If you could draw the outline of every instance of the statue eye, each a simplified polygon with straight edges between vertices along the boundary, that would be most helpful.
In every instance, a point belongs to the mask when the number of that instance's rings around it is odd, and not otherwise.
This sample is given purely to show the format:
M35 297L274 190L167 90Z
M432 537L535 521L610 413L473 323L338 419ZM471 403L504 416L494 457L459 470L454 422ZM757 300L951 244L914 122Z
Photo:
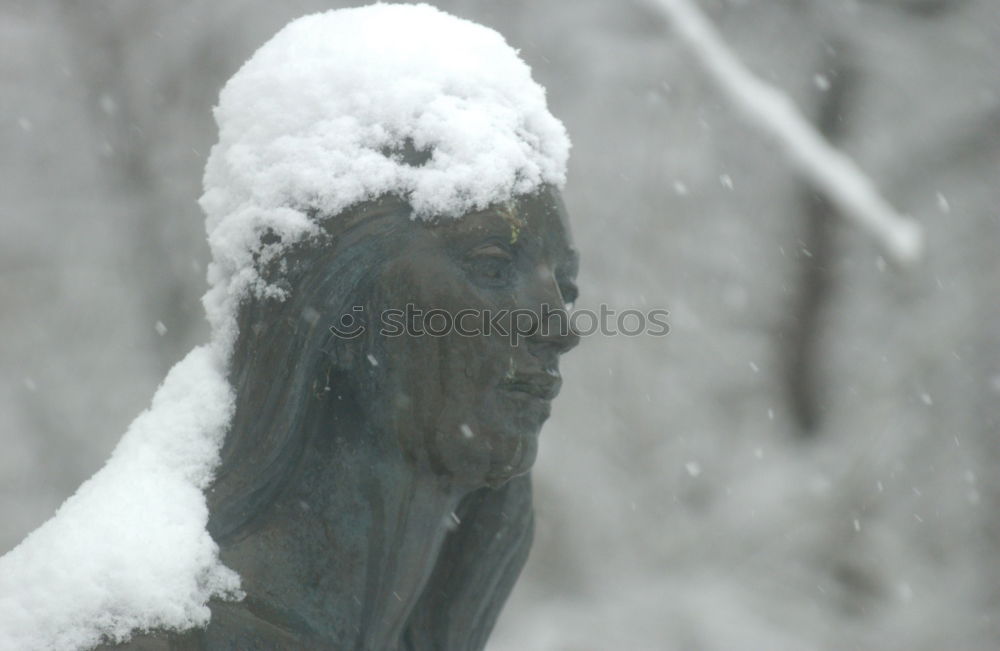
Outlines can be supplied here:
M478 279L492 285L499 285L508 282L514 257L511 251L505 246L495 243L488 243L474 248L469 252L467 263L473 275Z

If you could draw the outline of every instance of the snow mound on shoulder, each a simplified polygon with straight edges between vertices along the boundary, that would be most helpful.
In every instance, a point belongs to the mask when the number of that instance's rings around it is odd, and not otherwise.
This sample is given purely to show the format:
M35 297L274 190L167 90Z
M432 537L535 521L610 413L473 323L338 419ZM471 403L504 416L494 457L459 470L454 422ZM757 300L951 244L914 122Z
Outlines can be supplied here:
M60 507L56 515L0 560L0 649L87 649L101 642L126 640L132 630L162 628L182 630L207 624L210 614L206 603L212 596L239 596L239 577L219 563L216 545L206 531L208 513L203 494L218 460L218 451L230 418L234 399L214 349L200 346L173 368L155 394L151 407L135 419L106 464Z

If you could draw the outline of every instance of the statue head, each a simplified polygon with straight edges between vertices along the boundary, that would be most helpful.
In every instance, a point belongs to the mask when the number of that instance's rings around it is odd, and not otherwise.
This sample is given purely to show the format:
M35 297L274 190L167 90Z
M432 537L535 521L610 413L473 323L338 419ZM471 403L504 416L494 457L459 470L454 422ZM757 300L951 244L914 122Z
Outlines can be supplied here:
M370 448L368 455L404 461L408 469L467 490L498 485L530 469L537 451L537 434L559 389L558 356L577 342L564 308L575 296L576 259L560 194L569 144L562 126L547 110L543 89L531 79L530 71L498 33L423 5L375 5L309 16L291 23L255 54L223 89L216 115L221 136L206 165L204 198L213 255L206 305L215 330L232 339L230 377L238 402L210 500L214 535L234 531L264 509L322 437ZM364 329L347 337L336 331L346 320Z
M374 428L400 446L409 462L430 473L469 485L498 484L529 469L535 458L538 432L561 385L557 357L575 344L578 336L570 330L564 306L575 297L576 254L570 242L566 215L557 191L550 188L460 217L424 223L410 221L404 206L386 207L383 219L396 223L402 236L398 245L372 270L370 292L358 302L364 306L367 336L330 342L336 361L349 371L345 380ZM549 323L539 322L546 312Z
M469 490L500 484L530 469L537 451L538 433L560 388L558 357L578 343L565 311L576 295L577 255L572 245L566 213L557 188L549 187L454 218L415 220L408 202L392 195L363 203L328 221L323 236L300 244L270 262L269 270L287 295L283 301L262 297L241 304L231 380L237 392L237 406L215 492L217 533L241 526L263 508L298 469L310 437L363 441L374 453L400 459L412 469Z

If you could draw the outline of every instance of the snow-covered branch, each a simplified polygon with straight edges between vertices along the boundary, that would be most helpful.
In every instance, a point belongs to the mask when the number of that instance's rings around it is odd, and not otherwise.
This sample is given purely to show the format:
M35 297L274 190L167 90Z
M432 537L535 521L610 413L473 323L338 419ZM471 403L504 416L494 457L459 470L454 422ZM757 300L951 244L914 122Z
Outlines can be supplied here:
M876 236L890 257L900 264L912 263L920 258L923 247L923 235L921 227L911 219L901 215L880 195L873 183L851 159L835 148L807 121L784 93L756 77L726 45L708 20L691 0L649 0L649 4L663 12L700 62L727 95L760 128L781 144L799 170L806 177L834 203L844 215L852 218Z

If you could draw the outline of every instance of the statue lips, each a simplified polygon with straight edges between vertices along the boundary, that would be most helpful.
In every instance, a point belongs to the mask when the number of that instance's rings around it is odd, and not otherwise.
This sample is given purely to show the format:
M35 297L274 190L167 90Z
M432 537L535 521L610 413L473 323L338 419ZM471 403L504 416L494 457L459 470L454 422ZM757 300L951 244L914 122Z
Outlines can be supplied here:
M501 388L510 392L523 394L539 400L551 401L558 395L562 382L559 372L555 370L546 370L541 372L533 373L518 374L502 383Z

